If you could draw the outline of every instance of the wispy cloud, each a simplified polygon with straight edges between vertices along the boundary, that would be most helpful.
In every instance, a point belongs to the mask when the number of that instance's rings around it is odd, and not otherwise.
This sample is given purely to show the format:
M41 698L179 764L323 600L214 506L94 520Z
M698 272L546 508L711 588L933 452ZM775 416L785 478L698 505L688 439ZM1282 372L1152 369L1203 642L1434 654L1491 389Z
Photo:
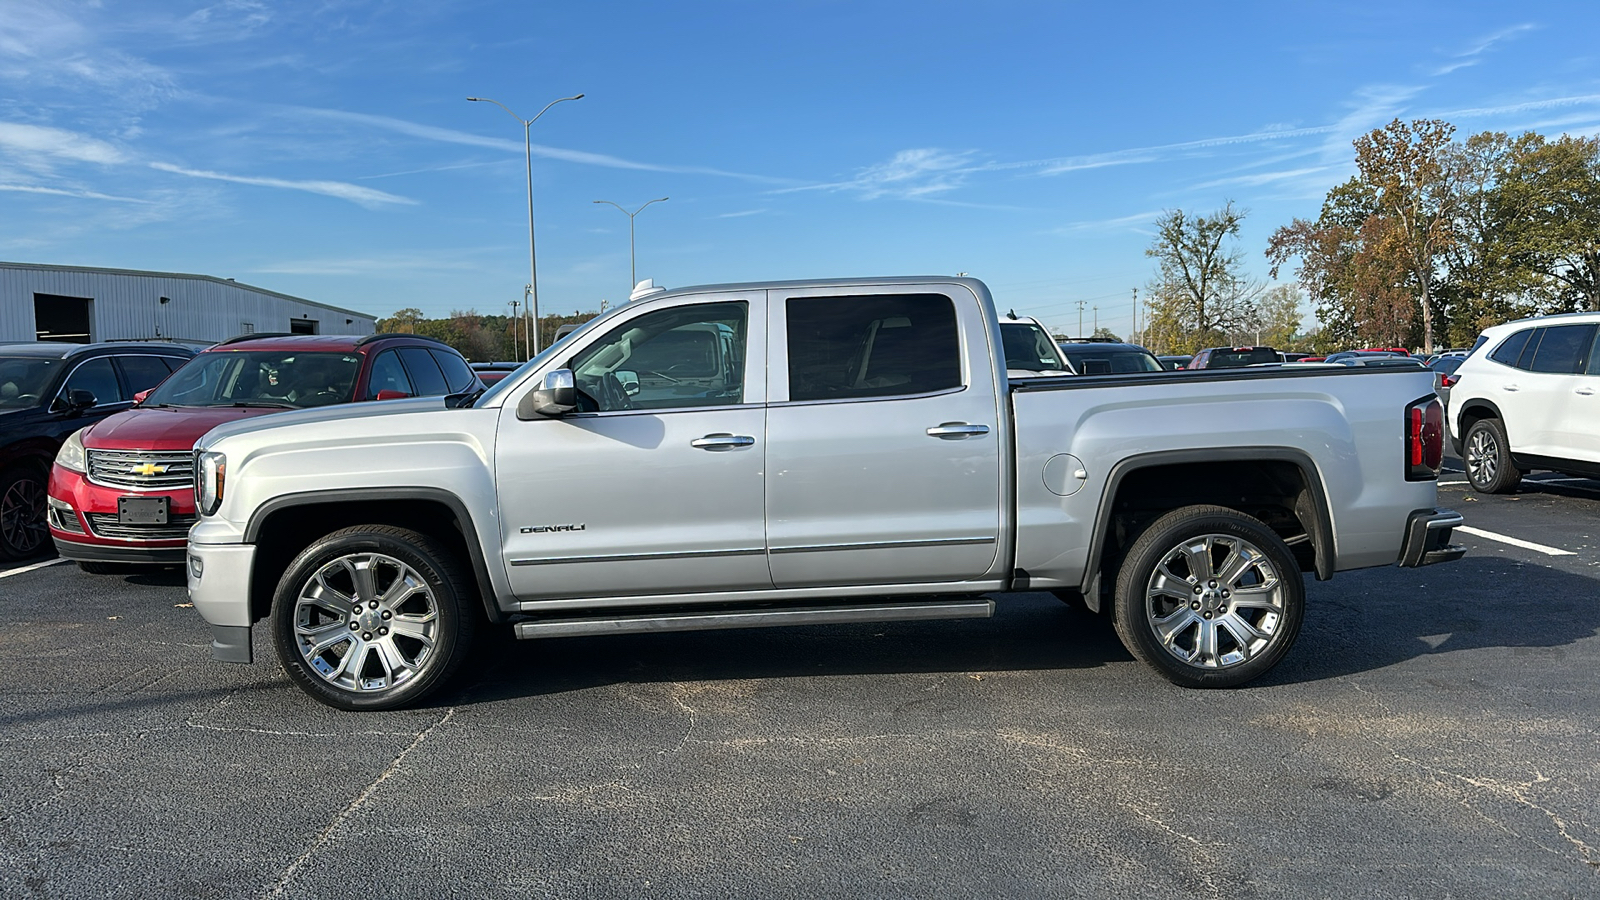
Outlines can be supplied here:
M1526 112L1573 106L1600 105L1600 94L1586 94L1527 101L1499 106L1467 108L1448 111L1438 114L1445 119L1491 117L1501 115L1511 115Z
M373 256L339 257L272 262L245 269L252 273L330 276L352 276L373 277L389 276L410 278L419 273L430 273L448 270L461 271L475 271L482 266L474 251L418 251L411 253L384 254Z
M503 152L522 154L525 146L513 140L498 138L418 123L386 116L310 107L282 107L290 111L310 117L344 121L387 130L420 139L493 149ZM580 164L631 170L721 176L762 183L788 183L788 180L699 166L679 166L642 162L599 153L533 144L530 149L535 156Z
M203 170L190 169L166 163L155 162L149 164L151 168L189 177L257 186L294 190L323 195L353 202L370 209L396 204L415 205L417 201L396 195L344 182L319 180L292 180L264 177L242 176Z
M765 208L752 209L725 213L712 216L711 218L720 219L727 219L747 217L762 214L769 210Z
M1228 186L1247 186L1254 187L1326 173L1336 167L1330 166L1312 166L1285 170L1255 173L1218 179L1197 184L1192 187L1197 190Z
M112 164L124 161L126 156L116 147L106 142L71 131L56 128L11 122L0 122L0 151L36 168L45 167L51 161L67 161Z
M1525 23L1504 28L1478 39L1464 51L1454 54L1452 61L1439 66L1432 70L1430 74L1437 77L1451 73L1459 69L1477 65L1483 55L1497 43L1513 38L1529 31L1536 30L1538 26L1530 23Z
M833 191L852 192L867 200L888 196L903 198L919 198L952 190L962 185L967 175L975 170L970 161L975 155L973 151L951 151L935 148L916 148L897 152L890 160L866 167L848 180L782 189L774 193L786 193L798 191Z
M1104 230L1126 228L1137 225L1151 226L1165 210L1155 209L1118 217L1098 220L1071 222L1050 231L1056 234L1075 234L1093 230Z
M87 190L77 190L54 188L32 185L0 183L0 191L30 193L46 195L63 196L84 199L104 200L131 203L150 203L144 199L111 195Z

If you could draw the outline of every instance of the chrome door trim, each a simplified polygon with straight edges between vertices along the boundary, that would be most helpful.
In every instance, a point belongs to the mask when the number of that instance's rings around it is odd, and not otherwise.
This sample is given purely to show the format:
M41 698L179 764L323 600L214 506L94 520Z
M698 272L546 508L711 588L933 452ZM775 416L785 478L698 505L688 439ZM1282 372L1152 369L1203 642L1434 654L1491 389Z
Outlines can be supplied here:
M671 552L618 555L598 555L521 559L511 560L510 566L528 566L575 563L593 563L639 561L657 561L661 560L761 555L767 552L764 548Z
M719 434L711 434L689 441L692 447L714 451L722 451L755 445L755 440L754 436L737 435L729 433L721 433Z
M896 549L969 545L992 544L996 543L996 537L961 538L925 540L815 545L770 548L768 552L775 554L851 550Z
M937 437L960 437L986 435L991 430L987 425L959 423L948 423L926 429L926 435Z

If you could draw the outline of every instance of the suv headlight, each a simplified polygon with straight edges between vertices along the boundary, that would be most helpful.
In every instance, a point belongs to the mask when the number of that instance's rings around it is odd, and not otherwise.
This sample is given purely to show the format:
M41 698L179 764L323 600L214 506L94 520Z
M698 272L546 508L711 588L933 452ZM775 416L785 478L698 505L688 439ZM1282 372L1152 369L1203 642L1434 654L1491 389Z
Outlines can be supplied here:
M214 514L220 506L224 496L226 464L226 457L222 452L200 451L197 454L195 487L196 505L201 515L206 516Z
M83 428L71 434L62 445L55 459L55 463L68 470L81 474L86 473L86 453L82 438Z

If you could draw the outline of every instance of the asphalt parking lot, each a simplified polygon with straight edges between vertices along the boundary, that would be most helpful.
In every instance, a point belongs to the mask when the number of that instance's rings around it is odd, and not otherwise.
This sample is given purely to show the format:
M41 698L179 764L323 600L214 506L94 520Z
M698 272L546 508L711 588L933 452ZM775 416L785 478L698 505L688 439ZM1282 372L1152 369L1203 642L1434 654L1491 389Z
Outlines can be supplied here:
M1267 678L1243 690L1202 692L1172 687L1126 655L1108 626L1041 594L1005 595L995 619L498 643L463 682L426 709L359 715L325 709L288 684L258 628L256 666L214 664L177 574L97 578L60 564L0 575L0 894L9 897L1015 896L1600 897L1600 482L1534 475L1514 497L1480 497L1447 472L1440 501L1466 513L1468 557L1445 567L1356 571L1310 587L1310 611L1296 650Z

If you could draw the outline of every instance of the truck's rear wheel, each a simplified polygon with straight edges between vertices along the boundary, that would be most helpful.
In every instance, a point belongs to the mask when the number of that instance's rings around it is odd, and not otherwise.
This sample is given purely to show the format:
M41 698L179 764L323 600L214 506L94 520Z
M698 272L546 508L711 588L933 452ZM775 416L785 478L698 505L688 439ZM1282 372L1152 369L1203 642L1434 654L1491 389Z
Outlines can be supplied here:
M1153 522L1133 543L1118 573L1115 598L1115 624L1126 649L1174 683L1191 687L1231 687L1246 683L1270 670L1289 650L1297 636L1304 614L1304 584L1291 549L1263 522L1232 509L1215 506L1191 506L1172 511Z
M279 659L293 681L318 701L346 710L387 710L416 702L440 687L458 669L472 642L477 622L470 582L451 553L426 535L396 527L369 525L342 529L326 536L299 553L280 581L272 601L271 626Z

